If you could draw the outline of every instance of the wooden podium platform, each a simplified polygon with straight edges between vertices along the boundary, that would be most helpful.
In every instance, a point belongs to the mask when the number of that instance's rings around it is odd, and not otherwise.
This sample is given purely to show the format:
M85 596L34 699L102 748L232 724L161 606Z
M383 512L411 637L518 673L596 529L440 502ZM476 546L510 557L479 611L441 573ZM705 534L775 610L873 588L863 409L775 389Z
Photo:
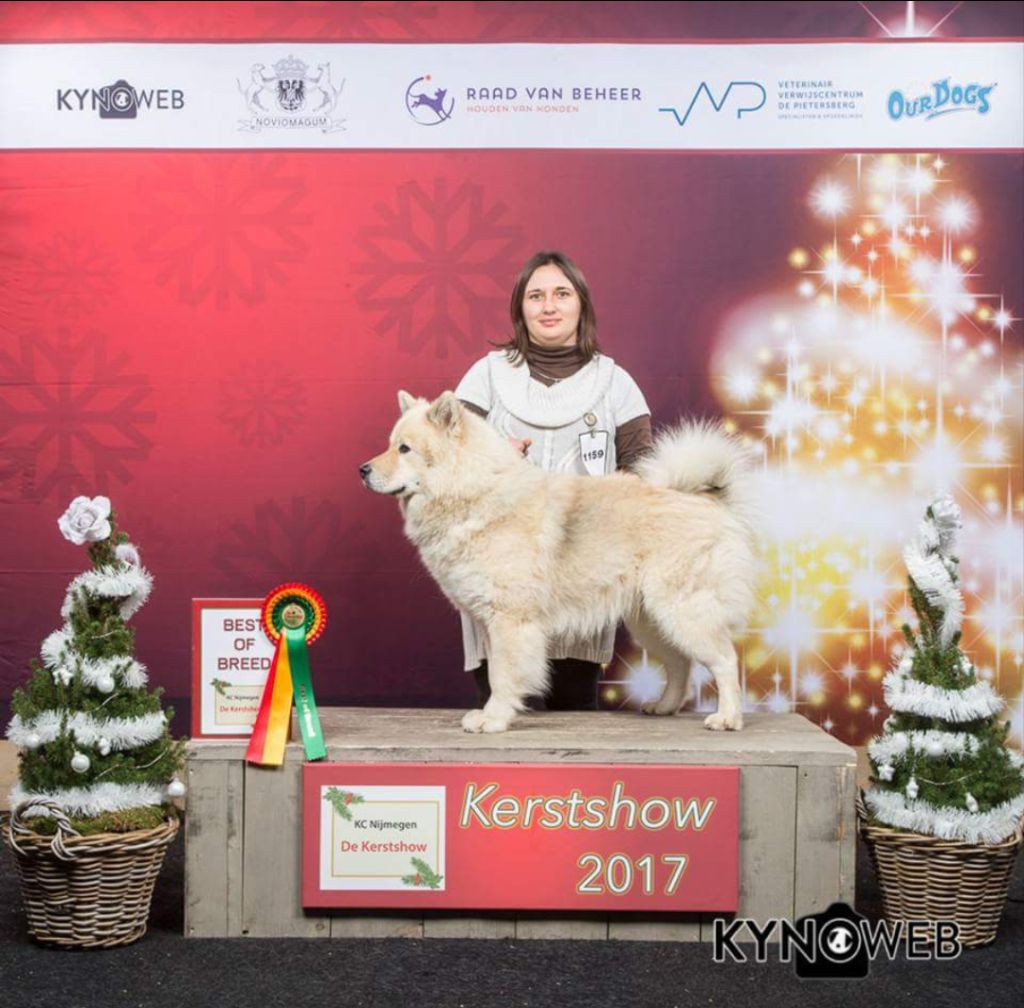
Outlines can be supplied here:
M655 719L631 712L526 714L505 734L471 735L460 730L461 711L376 708L333 708L320 711L330 762L379 762L496 763L709 764L740 767L739 918L793 918L854 899L856 752L799 715L754 714L740 733L713 733L703 728L700 714ZM304 911L300 901L302 745L290 743L283 768L262 768L245 765L246 740L192 740L188 745L185 932L187 936L578 938L710 941L712 914L581 914L420 912L412 911Z

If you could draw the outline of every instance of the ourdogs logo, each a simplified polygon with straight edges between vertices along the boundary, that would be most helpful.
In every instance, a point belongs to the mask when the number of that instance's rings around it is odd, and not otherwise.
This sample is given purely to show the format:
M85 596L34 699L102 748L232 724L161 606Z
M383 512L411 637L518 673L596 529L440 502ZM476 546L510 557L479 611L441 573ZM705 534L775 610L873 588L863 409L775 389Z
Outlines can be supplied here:
M752 81L731 81L723 92L720 100L716 100L715 96L707 82L701 81L682 116L674 106L660 107L657 111L671 113L675 118L678 126L684 126L702 95L706 96L715 113L721 112L729 98L731 93L736 89L734 104L736 108L736 118L740 119L744 114L756 112L766 104L766 90L762 84Z
M976 82L965 85L955 84L951 86L949 77L932 83L930 92L910 99L899 89L891 91L887 101L888 116L895 121L905 118L923 117L926 121L949 113L975 111L982 116L990 110L989 96L996 83L984 86Z
M344 119L332 118L344 85L344 79L336 86L332 83L330 63L318 64L315 74L311 74L307 62L290 55L273 65L271 73L263 63L254 64L251 68L248 82L236 81L251 114L250 118L239 121L239 129L251 132L260 132L265 129L318 129L325 133L344 130Z
M418 124L428 126L437 125L450 119L454 108L454 97L450 97L447 89L438 87L434 84L432 76L428 74L417 78L410 83L405 93L405 104L410 115Z
M140 109L179 110L184 109L185 99L184 91L180 89L137 89L123 79L119 79L114 84L98 88L82 89L72 88L58 89L56 93L57 111L96 111L101 119L136 119Z
M713 932L713 960L718 964L728 960L745 964L749 959L735 939L745 924L754 941L754 961L761 963L768 962L769 943L776 944L779 962L793 962L796 976L806 979L863 979L868 975L871 961L882 956L894 960L902 947L907 960L944 960L957 959L962 951L957 922L916 920L895 922L883 921L871 922L844 903L834 903L821 913L804 916L795 921L770 919L761 924L747 919L715 920Z

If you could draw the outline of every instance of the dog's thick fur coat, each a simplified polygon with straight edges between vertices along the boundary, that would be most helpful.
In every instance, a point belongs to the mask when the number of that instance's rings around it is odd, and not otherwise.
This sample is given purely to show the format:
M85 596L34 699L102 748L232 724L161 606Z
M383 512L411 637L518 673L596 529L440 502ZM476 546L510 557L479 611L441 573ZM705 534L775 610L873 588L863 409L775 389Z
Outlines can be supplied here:
M583 638L624 619L635 641L664 666L667 680L661 699L643 706L646 713L674 715L686 699L691 659L708 667L718 688L718 710L704 719L707 728L740 730L742 723L737 660L731 637L741 632L753 600L754 559L749 458L740 444L713 425L688 424L662 436L637 471L596 477L546 472L526 462L506 440L447 391L432 403L400 392L401 417L392 431L389 449L360 468L369 489L399 497L406 533L447 598L482 622L488 634L491 696L482 710L468 711L461 723L467 731L504 732L529 695L543 693L547 685L546 641L559 634Z

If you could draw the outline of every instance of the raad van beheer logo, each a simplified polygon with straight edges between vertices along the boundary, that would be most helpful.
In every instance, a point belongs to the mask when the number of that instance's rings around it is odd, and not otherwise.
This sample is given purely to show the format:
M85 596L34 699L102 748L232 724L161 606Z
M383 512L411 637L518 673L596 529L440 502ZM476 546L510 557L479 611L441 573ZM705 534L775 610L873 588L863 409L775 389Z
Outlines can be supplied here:
M438 87L432 75L428 74L417 78L410 83L405 94L406 109L414 120L421 125L429 126L441 124L451 118L455 102L454 97L450 96L447 88Z
M345 130L344 119L334 118L334 113L345 82L343 78L337 86L331 80L331 65L327 63L318 64L315 73L311 73L307 62L290 55L273 64L271 73L263 62L252 65L248 82L236 81L251 114L250 118L239 121L239 129L251 132L260 132L265 129L317 129L325 133Z
M983 86L975 81L966 85L950 83L950 78L933 82L929 92L908 98L899 88L891 91L887 100L887 113L894 122L906 118L921 118L928 120L954 112L976 112L980 115L986 115L990 109L989 95L995 87L995 83Z
M135 119L142 110L168 110L175 111L183 109L185 104L185 94L182 89L170 88L136 88L124 79L119 79L112 84L97 88L59 88L56 93L57 111L96 111L100 119Z

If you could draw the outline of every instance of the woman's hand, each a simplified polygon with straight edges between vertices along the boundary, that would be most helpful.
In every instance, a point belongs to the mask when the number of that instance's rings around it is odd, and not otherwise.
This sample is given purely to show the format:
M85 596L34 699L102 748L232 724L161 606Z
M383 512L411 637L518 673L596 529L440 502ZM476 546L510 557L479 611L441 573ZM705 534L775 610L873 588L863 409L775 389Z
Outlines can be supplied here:
M521 439L509 438L510 444L525 458L527 455L529 447L532 445L532 439L528 438Z

